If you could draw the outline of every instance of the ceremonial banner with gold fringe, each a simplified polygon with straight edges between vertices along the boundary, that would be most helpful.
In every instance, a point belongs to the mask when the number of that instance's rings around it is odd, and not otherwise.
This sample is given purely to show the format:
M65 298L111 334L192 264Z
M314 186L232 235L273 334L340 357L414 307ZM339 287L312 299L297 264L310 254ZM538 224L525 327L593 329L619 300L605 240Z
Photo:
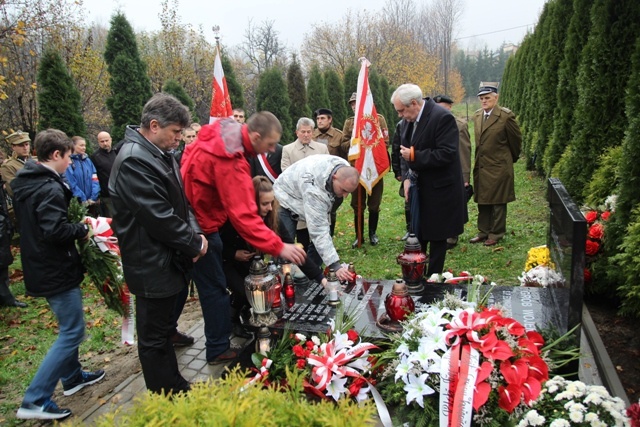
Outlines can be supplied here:
M360 173L360 182L370 196L373 187L390 169L389 159L383 133L378 119L378 115L368 81L368 69L370 62L365 58L359 58L362 64L358 79L354 125L348 157L350 161L355 161L354 165Z

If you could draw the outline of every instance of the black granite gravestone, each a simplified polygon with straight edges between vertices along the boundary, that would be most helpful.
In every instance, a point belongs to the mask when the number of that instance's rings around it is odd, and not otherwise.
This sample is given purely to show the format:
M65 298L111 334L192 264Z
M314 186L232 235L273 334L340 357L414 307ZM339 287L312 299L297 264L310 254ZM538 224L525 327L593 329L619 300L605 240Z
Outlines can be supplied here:
M569 289L559 289L552 293L552 289L484 285L481 292L491 291L489 304L502 306L507 315L521 322L527 330L534 330L537 326L546 327L551 325L561 331L567 331L567 317L561 314L568 312L569 300ZM284 329L286 325L293 330L313 333L325 332L329 321L335 317L337 309L328 305L326 296L321 285L311 282L305 285L296 286L296 303L291 307L284 310L282 318L271 327L275 329ZM383 338L385 333L377 327L376 322L385 311L384 299L391 290L394 280L376 281L365 280L350 289L345 289L342 300L344 311L357 319L355 327L364 336L370 338ZM414 297L415 301L427 304L442 298L446 292L459 296L465 296L467 287L463 285L433 284L426 283L423 295Z
M562 183L557 178L549 178L548 183L549 223L547 242L551 258L555 265L555 270L564 277L564 288L555 290L554 294L568 289L569 295L569 303L567 315L567 327L571 329L582 322L582 317L584 286L586 223L584 216L569 195ZM579 328L576 332L576 337L579 338L580 334Z

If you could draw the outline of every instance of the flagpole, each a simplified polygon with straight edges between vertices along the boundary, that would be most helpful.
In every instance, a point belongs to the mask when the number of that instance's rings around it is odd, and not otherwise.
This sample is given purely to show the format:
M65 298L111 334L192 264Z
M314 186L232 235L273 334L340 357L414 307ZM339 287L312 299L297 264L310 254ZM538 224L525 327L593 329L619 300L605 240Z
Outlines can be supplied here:
M214 33L214 37L216 41L216 45L218 53L219 54L221 54L220 43L219 38L220 40L219 32L220 34L220 26L216 25L215 24L212 28L212 30Z

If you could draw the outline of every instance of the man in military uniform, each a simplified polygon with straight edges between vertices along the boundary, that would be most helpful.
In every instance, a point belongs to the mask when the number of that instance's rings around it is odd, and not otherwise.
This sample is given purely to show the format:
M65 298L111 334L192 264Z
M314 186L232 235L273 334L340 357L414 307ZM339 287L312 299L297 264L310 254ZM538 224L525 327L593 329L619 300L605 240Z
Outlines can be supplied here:
M314 114L317 126L313 134L313 140L327 145L330 154L347 160L347 153L341 147L343 136L342 131L332 126L333 119L331 110L326 108L319 108ZM330 215L331 219L330 232L330 237L334 235L337 212L344 199L336 196Z
M7 136L6 139L7 143L11 146L13 152L12 156L3 163L0 167L0 173L5 184L5 188L9 196L13 198L13 192L10 187L10 183L15 177L18 171L22 169L27 161L31 159L30 150L30 143L31 141L27 133L21 131L17 131Z
M471 156L471 145L467 122L459 117L455 117L457 126L459 131L459 154L466 194L471 195L472 190L470 186ZM453 103L452 99L445 95L437 95L434 99L435 103L450 111L451 111ZM454 236L447 239L447 248L450 249L457 245L458 240L458 236Z
M380 205L384 188L384 180L380 179L373 187L370 197L363 186L359 185L357 190L352 194L351 205L354 211L354 224L356 228L356 238L351 248L355 248L359 245L358 234L358 224L364 225L364 207L366 202L369 212L369 238L371 245L377 245L379 242L376 232L379 218ZM355 117L351 116L345 122L343 129L343 138L342 149L347 155L350 147ZM389 138L389 134L387 124L385 118L380 114L378 114L379 125L382 131L385 144L388 148ZM355 91L351 96L348 102L353 112L355 113L355 109L357 93ZM360 205L358 210L358 200L360 200Z
M478 95L482 107L474 113L474 118L476 151L473 172L475 191L474 200L478 205L478 234L470 240L470 244L484 242L484 246L493 246L506 234L507 203L515 201L514 178L514 171L513 164L517 161L521 151L522 136L514 114L511 110L498 105L498 83L481 83Z

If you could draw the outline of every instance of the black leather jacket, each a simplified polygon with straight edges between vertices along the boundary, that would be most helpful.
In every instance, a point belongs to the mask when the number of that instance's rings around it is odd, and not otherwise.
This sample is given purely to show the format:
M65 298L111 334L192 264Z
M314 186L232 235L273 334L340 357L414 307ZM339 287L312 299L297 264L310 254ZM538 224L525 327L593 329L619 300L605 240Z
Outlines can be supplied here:
M164 298L178 293L187 283L187 274L192 265L191 259L199 254L202 244L201 231L185 195L178 165L172 155L164 154L130 125L125 131L125 140L114 163L109 182L109 192L113 202L115 231L119 241L125 278L132 294L152 298Z
M56 172L41 164L27 161L24 168L20 170L11 184L14 194L14 209L19 221L21 256L27 295L42 297L52 296L78 286L84 278L84 271L74 240L85 237L89 229L82 223L70 223L68 219L68 207L72 194L69 184Z

